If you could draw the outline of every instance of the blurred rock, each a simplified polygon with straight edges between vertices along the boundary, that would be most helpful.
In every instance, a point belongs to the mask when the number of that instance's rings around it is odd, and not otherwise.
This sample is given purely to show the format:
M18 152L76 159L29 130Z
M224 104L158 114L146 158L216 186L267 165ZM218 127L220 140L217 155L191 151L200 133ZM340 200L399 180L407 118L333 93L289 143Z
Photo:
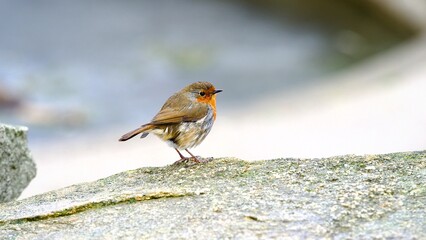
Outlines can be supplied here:
M0 124L0 202L5 202L13 200L19 197L22 192L36 175L36 167L31 157L27 146L26 127L16 127Z
M14 108L20 105L20 99L19 99L15 96L14 96L10 93L1 85L0 86L0 110L3 108Z
M217 159L205 164L189 165L185 163L157 168L143 168L118 174L93 182L76 185L18 201L7 203L0 206L0 235L5 239L174 239L238 239L257 238L266 239L275 238L318 239L322 238L357 239L422 239L426 237L425 175L426 167L426 151L378 155L357 156L351 155L319 159L281 159L266 161L248 162L231 158Z
M16 114L18 118L33 125L40 126L49 127L56 126L79 127L87 124L89 118L87 114L84 110L76 108L59 108L46 105L30 103L31 102L25 102L17 109Z

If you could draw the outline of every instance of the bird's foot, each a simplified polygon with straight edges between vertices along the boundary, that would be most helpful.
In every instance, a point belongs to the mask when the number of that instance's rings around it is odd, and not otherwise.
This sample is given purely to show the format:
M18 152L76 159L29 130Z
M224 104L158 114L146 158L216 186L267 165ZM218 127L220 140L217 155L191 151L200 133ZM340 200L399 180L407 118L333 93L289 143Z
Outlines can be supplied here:
M191 163L195 164L202 163L206 163L214 159L212 157L208 158L204 158L199 156L195 156L193 157L186 157L182 158L174 163L173 165L176 165L182 163Z
M191 162L198 163L198 161L194 161L192 157L186 157L182 158L173 163L173 165L177 165L183 163L187 163Z

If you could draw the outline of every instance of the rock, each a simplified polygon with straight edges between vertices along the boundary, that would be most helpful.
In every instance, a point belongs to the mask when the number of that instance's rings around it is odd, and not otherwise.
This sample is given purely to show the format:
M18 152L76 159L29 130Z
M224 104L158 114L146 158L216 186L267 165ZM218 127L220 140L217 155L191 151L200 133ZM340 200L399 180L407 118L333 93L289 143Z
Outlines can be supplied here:
M426 175L426 151L378 155L357 156L351 155L319 159L279 159L266 161L248 162L232 158L224 158L201 164L185 163L157 168L143 168L118 174L93 182L75 185L22 200L0 205L0 235L5 239L161 239L199 239L308 238L369 239L376 238L401 239L426 239L426 193L425 189Z
M0 202L4 202L13 200L19 197L22 192L36 175L36 167L30 155L27 145L27 139L26 135L27 129L26 127L16 127L0 124Z

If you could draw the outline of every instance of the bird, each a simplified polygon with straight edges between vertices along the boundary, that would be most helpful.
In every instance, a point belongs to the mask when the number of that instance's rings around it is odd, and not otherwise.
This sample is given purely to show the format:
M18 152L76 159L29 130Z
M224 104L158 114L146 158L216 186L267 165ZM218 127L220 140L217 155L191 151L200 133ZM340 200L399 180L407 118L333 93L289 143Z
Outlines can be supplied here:
M192 160L198 164L203 161L192 154L188 149L195 147L203 141L209 133L216 118L216 94L222 92L223 90L215 88L211 82L195 82L185 87L168 98L160 110L149 123L144 124L137 128L123 135L118 141L126 141L140 134L143 139L151 132L167 143L176 150L180 158L177 162ZM185 157L180 151L185 150L191 157Z

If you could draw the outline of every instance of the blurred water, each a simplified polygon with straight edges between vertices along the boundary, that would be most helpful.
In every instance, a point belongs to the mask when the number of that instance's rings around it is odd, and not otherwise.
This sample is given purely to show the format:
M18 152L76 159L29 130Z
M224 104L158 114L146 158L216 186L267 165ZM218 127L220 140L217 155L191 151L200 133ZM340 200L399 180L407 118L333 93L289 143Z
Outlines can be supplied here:
M226 89L220 99L222 108L231 109L250 104L257 99L274 92L292 91L305 87L318 77L351 65L366 55L365 46L368 38L349 29L337 30L329 29L317 23L296 22L290 19L278 21L267 13L237 2L180 0L176 1L137 1L127 0L121 1L76 0L72 1L0 1L0 84L27 102L34 110L14 111L0 110L1 121L30 126L30 139L35 142L62 137L70 137L89 131L105 131L110 126L122 124L138 124L148 121L171 93L191 82L202 80L211 81L219 88ZM43 116L29 117L35 112Z

